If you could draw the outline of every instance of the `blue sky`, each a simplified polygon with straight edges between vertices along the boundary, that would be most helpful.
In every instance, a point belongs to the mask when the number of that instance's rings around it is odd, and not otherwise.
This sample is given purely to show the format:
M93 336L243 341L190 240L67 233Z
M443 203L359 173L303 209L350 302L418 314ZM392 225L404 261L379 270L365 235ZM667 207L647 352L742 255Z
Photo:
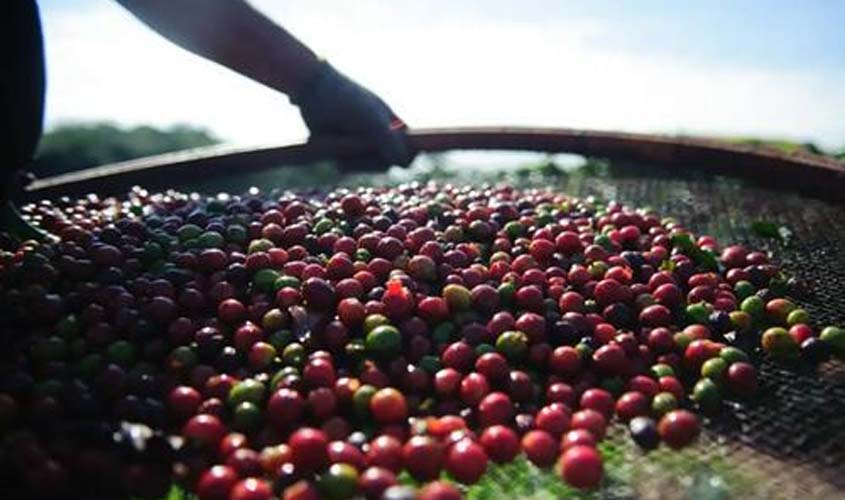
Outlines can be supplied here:
M817 141L834 147L845 143L845 1L608 1L485 1L265 0L252 3L306 41L319 53L384 97L412 126L505 125L569 126L651 132L761 135ZM47 38L49 83L47 115L49 124L78 119L108 119L126 124L187 122L209 127L226 140L242 144L292 141L306 135L295 111L282 96L184 52L156 36L110 0L45 0L41 2Z
M601 0L574 4L563 2L527 2L528 9L513 8L502 10L514 18L537 23L565 23L567 18L586 18L605 23L613 28L611 33L595 41L599 46L613 50L654 52L704 61L771 67L798 67L809 64L826 66L841 69L845 66L843 24L845 20L845 3L834 0L787 1L779 0L687 1L683 2L647 0L631 1L613 1Z

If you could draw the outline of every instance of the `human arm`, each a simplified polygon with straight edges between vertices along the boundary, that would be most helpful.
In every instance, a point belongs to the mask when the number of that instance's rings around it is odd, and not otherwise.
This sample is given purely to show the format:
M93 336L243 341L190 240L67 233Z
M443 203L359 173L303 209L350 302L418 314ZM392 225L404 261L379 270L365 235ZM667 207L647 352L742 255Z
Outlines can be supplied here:
M302 115L312 134L317 136L344 135L358 136L371 143L382 163L407 165L410 159L404 138L404 124L380 98L343 75L319 58L304 44L242 0L116 0L153 29L172 42L196 54L216 62L262 84L288 95L293 103L300 107Z

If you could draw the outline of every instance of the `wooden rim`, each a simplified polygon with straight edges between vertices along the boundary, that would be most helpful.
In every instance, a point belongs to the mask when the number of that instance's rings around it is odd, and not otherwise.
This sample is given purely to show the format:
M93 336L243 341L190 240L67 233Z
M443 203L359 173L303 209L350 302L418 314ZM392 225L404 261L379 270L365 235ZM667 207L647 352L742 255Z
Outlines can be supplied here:
M437 152L457 150L513 150L558 153L566 152L613 159L660 164L679 170L695 169L714 174L743 177L759 183L841 200L845 195L845 163L830 158L808 153L790 154L772 149L708 139L603 131L551 128L480 127L468 128L419 129L408 132L408 140L413 149L420 152ZM99 194L120 194L136 184L153 189L173 187L196 178L229 176L287 166L306 165L314 161L336 158L365 156L368 151L355 138L325 138L298 144L245 149L219 146L150 157L97 167L34 181L25 190L25 197L30 199L95 192Z

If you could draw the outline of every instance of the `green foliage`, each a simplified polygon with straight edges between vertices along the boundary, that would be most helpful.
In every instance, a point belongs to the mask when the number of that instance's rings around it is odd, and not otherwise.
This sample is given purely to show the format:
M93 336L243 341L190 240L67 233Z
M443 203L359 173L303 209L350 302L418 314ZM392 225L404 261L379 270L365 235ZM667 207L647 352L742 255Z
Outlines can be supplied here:
M839 159L845 159L845 150L838 152L823 148L812 142L801 142L782 139L771 139L743 137L730 137L725 140L733 143L746 145L754 147L762 147L775 149L787 153L797 153L801 152L833 157Z
M511 498L542 500L569 498L586 500L628 498L689 498L715 500L734 498L746 498L766 482L754 468L732 457L727 448L713 443L707 444L708 454L702 454L703 446L694 446L678 451L662 447L646 454L630 443L611 438L601 443L599 449L604 460L605 474L600 490L584 491L571 488L560 478L557 468L541 469L534 466L523 456L519 456L512 462L504 464L490 463L485 474L478 483L468 486L457 483L444 471L439 479L451 482L457 486L468 500ZM163 500L191 500L196 497L175 485ZM398 477L399 483L419 488L424 485L414 479L404 470Z
M753 222L750 227L751 231L756 235L765 238L777 240L785 245L789 244L793 236L792 232L788 227L779 225L771 221L758 220Z
M42 138L31 170L40 177L55 175L94 166L162 153L215 144L220 141L206 130L186 125L176 125L163 129L146 126L126 128L103 122L94 123L77 123L61 125L47 132Z
M503 464L490 463L485 474L478 483L467 487L456 482L444 471L441 475L441 480L451 481L459 487L468 500L511 498L538 500L573 498L586 500L597 499L675 497L719 500L732 497L742 498L755 488L757 477L748 475L748 470L738 470L737 465L724 456L725 448L710 444L710 455L702 455L702 447L694 446L680 451L664 448L645 453L626 441L618 442L628 437L619 436L602 442L599 449L604 460L605 474L600 490L585 491L572 488L561 479L557 466L546 469L537 468L521 455L511 462ZM398 478L400 483L419 488L422 484L403 471Z

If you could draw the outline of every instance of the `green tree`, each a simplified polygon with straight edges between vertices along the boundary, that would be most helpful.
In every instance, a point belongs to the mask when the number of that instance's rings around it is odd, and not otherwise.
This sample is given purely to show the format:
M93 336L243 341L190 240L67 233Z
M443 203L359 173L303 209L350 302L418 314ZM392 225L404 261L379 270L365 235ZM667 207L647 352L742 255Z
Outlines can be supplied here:
M149 126L123 127L104 122L93 123L72 123L58 126L47 132L42 138L31 170L39 177L46 177L94 166L162 153L215 144L220 140L205 129L184 125L176 125L162 129Z

